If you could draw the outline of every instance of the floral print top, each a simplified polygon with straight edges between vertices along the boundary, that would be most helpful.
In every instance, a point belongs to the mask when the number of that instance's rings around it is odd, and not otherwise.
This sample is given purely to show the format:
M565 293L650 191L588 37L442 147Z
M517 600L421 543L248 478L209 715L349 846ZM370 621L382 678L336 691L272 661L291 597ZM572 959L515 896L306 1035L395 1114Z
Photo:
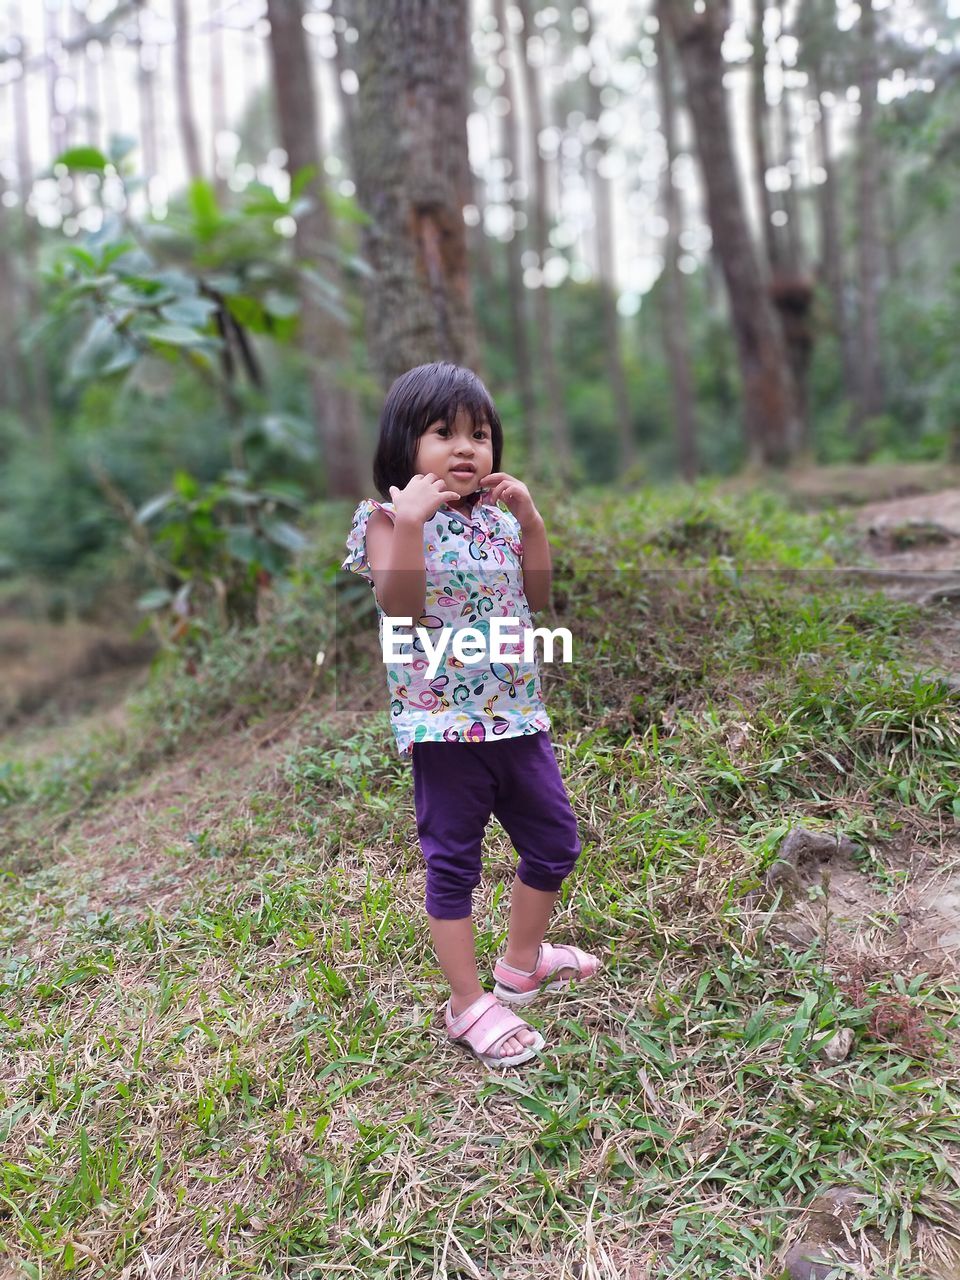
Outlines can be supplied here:
M522 537L519 522L510 512L478 499L467 517L445 504L424 525L426 588L424 611L411 630L395 629L395 635L414 636L406 649L412 663L385 662L392 725L401 755L410 754L415 742L481 742L531 734L552 727L542 699L539 664L535 649L530 663L523 660L523 635L534 625L523 587L521 555ZM490 619L495 616L519 620L503 643L507 661L491 660L488 652L474 662L462 662L453 652L453 632L469 627L481 634L490 648ZM393 520L394 504L367 499L357 507L347 541L348 554L340 567L357 573L374 585L366 553L366 527L373 510L380 509ZM430 677L427 652L415 630L418 626L427 629L432 646L437 646L440 627L452 629L434 675ZM381 646L384 638L384 612L377 601Z

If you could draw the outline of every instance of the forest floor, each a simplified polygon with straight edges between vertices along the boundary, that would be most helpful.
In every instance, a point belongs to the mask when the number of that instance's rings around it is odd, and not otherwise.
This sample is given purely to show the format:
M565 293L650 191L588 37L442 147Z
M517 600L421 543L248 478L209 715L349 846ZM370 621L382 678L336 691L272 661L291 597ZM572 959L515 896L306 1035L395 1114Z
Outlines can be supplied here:
M960 804L955 801L960 681L960 491L898 469L888 476L797 477L790 502L815 512L850 503L821 601L762 581L738 592L711 583L702 602L671 591L646 603L661 635L635 669L614 670L609 687L556 685L555 736L586 847L561 900L550 932L604 954L602 979L530 1011L549 1043L537 1066L495 1074L446 1047L425 926L406 770L390 750L377 696L348 710L328 687L238 717L228 699L186 732L165 730L142 654L112 628L0 620L6 703L0 706L0 885L0 1279L81 1274L135 1278L336 1274L587 1280L799 1275L798 1250L870 1279L960 1276ZM484 966L503 945L512 851L494 823L474 912ZM702 559L697 529L735 528L729 504L685 510L682 498L655 518L630 516ZM749 518L785 551L783 566L818 565L818 515L783 516L783 529L761 528L769 510ZM778 891L773 877L791 827L831 839L799 851Z

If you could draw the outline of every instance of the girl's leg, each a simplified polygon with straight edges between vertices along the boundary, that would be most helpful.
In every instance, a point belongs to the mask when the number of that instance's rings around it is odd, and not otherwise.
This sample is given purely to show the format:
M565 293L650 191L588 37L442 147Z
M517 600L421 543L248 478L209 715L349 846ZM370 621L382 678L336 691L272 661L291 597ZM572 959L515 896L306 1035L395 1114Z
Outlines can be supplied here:
M525 973L532 973L538 961L539 949L544 937L551 912L559 891L544 891L532 888L516 877L513 888L507 948L503 959L507 964ZM557 972L556 978L575 977L577 970L566 968Z
M505 963L528 974L536 968L540 948L561 883L573 869L581 850L576 821L560 772L549 733L543 732L509 741L515 756L513 768L505 775L493 810L521 856L514 883ZM556 975L563 978L576 976L576 971L566 967Z
M472 891L480 881L482 837L495 797L496 781L477 744L420 743L414 746L413 765L418 833L427 865L427 914L437 958L451 988L451 1011L456 1016L483 994L477 971L471 904ZM530 1028L502 1041L496 1052L509 1057L537 1041L535 1032ZM451 777L456 776L457 788L451 788Z
M441 919L428 914L428 919L439 964L451 986L451 1011L455 1016L461 1013L484 993L478 977L472 916L459 919ZM536 1040L535 1032L528 1028L504 1040L498 1050L500 1056L508 1056L522 1052L524 1048Z

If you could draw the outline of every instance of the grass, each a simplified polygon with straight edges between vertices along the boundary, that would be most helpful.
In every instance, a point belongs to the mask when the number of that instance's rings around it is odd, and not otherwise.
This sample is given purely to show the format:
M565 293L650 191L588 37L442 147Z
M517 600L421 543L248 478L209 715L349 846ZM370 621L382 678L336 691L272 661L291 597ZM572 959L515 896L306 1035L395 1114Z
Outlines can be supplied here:
M899 841L956 848L960 704L943 680L901 671L897 655L922 622L917 610L845 586L836 568L852 547L841 519L791 514L769 496L725 500L705 491L561 503L547 515L557 543L557 619L572 618L578 661L544 678L559 756L585 849L559 900L550 933L602 954L605 968L592 984L529 1009L548 1046L537 1063L495 1074L444 1043L441 978L429 942L408 769L390 740L362 597L338 611L337 682L324 674L307 709L301 702L323 620L311 619L325 558L262 633L215 643L188 674L160 671L127 732L30 765L11 752L0 764L0 814L19 835L0 874L0 1259L14 1276L286 1276L567 1278L772 1276L812 1194L832 1181L864 1190L864 1273L878 1280L935 1274L936 1257L960 1231L960 984L955 973L904 949L889 919L855 938L833 925L804 950L780 942L771 916L743 905L791 826L848 834L863 848L862 873L894 901ZM240 807L154 852L181 889L169 906L103 907L102 875L73 834L78 815L109 808L191 745L216 757L238 701L249 724L281 711L309 729L279 744L278 782L248 791ZM504 944L515 855L494 823L474 910L483 972ZM830 1066L818 1051L842 1027L856 1034L851 1056ZM23 847L53 809L65 817L59 829Z

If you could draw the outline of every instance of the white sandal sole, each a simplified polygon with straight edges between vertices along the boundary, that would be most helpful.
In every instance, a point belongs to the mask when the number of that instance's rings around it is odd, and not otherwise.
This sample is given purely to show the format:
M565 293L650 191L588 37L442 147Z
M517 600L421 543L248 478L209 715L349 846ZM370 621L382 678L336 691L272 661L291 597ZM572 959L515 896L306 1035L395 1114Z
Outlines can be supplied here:
M516 992L496 982L494 988L494 995L505 1004L515 1007L524 1007L530 1004L545 992L551 992L564 990L570 987L578 979L567 979L553 982L539 987L529 992Z

